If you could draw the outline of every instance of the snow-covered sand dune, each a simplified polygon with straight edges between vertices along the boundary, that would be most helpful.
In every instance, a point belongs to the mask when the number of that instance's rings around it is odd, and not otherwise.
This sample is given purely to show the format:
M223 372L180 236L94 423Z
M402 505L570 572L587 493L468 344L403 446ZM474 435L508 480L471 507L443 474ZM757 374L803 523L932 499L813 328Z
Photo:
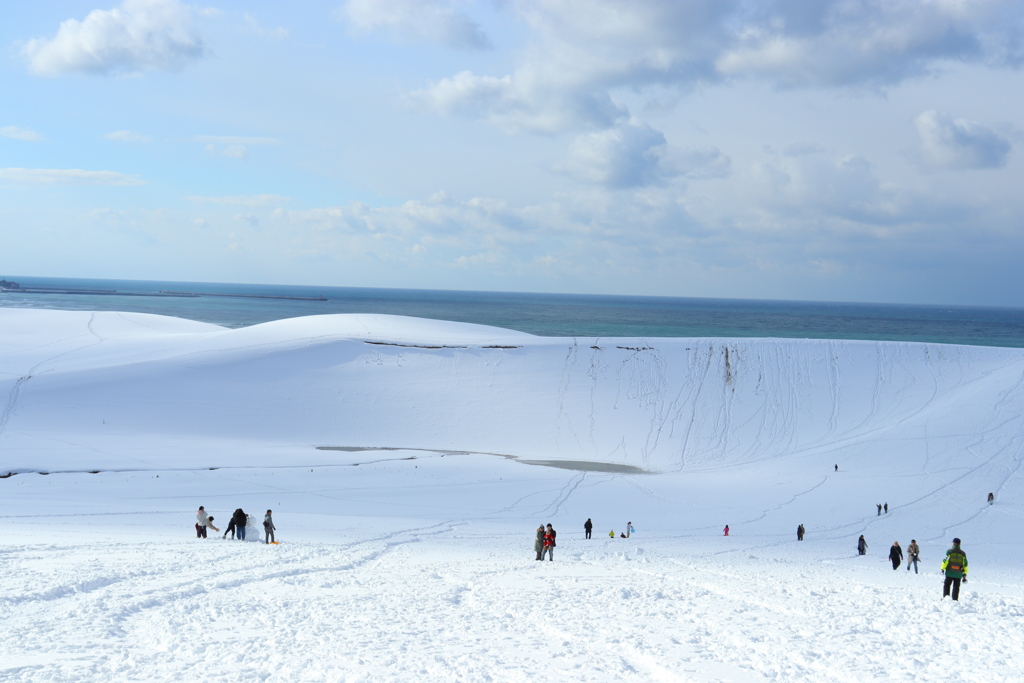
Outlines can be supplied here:
M496 328L376 315L316 316L234 330L154 315L0 309L0 476L0 516L6 521L0 561L0 616L11 634L0 648L0 678L15 680L446 680L526 680L546 675L568 680L825 680L908 679L1018 680L1024 671L1024 579L1020 573L1024 436L1024 350L905 343L754 339L547 339ZM274 507L283 544L277 547L190 538L194 510L202 503L222 521L239 505L254 513ZM939 603L938 563L952 535L963 536L973 576L960 606ZM890 570L884 559L894 539L905 546L913 536L923 547L922 575ZM543 521L560 529L556 563L532 561L532 530ZM633 539L608 539L629 519L640 531ZM852 550L860 533L872 544L867 558ZM595 520L595 539L582 539L582 521ZM807 525L808 541L795 543L795 526Z

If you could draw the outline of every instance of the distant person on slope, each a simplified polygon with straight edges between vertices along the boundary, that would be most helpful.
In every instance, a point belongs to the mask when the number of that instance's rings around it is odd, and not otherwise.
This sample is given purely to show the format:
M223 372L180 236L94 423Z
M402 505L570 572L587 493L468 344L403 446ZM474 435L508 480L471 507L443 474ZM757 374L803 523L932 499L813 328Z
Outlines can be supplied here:
M884 510L887 515L888 512L888 506L887 501L884 505Z
M994 502L994 493L990 492L987 497L987 501L991 506Z
M907 571L909 572L912 564L916 575L918 572L918 564L920 552L920 548L913 538L907 550L907 560L908 564Z
M730 529L729 525L726 525L724 528L724 536L728 537L729 535Z
M275 533L276 527L273 522L272 517L272 510L268 509L263 522L265 533L265 543L268 544L272 542L276 542Z
M838 472L838 464L835 464L835 472Z
M614 530L610 530L609 535L610 538L615 538L615 534Z
M903 559L903 553L898 541L895 541L890 550L889 557L892 563L893 570L897 570Z
M877 504L878 512L877 511L877 516L880 516L882 513L882 506L881 504Z
M539 561L543 559L542 552L543 552L545 531L543 524L537 528L534 546L534 549L536 553L536 560Z
M945 577L943 593L943 599L949 595L952 586L952 600L958 601L961 579L965 584L967 581L968 565L966 554L960 549L960 538L954 538L952 548L947 552L941 568L945 573Z
M235 528L235 538L244 541L246 534L245 529L247 522L247 516L241 508L239 508L234 511L231 521Z
M196 515L197 521L195 525L197 536L197 538L207 538L206 529L207 528L206 524L208 516L205 510L204 506L200 506Z
M863 535L860 535L857 545L857 548L859 555L865 556L868 545Z
M625 533L625 538L629 538L632 532L635 532L635 530L632 526L631 522L627 522L627 525Z
M798 541L802 541L804 537L805 531L804 525L800 524L797 529L797 539Z
M592 530L593 528L593 524L590 518L588 518L584 525L585 532L585 536L587 539L591 539Z

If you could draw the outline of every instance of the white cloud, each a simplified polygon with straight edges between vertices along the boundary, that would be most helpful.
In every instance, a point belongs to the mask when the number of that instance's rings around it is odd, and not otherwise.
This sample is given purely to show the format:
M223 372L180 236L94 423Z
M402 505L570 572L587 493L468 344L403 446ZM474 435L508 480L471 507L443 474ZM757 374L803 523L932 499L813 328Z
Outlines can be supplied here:
M246 146L265 145L274 145L281 144L281 140L269 137L231 136L201 135L197 135L193 137L193 141L225 145L242 145Z
M630 188L653 184L678 177L704 178L709 177L722 177L729 173L729 159L716 148L694 149L680 149L669 146L663 134L647 125L636 121L631 121L623 125L577 137L571 146L566 160L556 168L582 180L615 188Z
M129 142L151 142L153 138L144 134L129 130L120 130L105 134L104 137L109 140Z
M260 228L260 220L256 215L249 213L239 213L234 216L234 220L244 223L253 228Z
M200 196L189 196L185 199L201 203L207 203L227 205L246 206L262 206L275 205L290 202L292 197L271 194L259 194L261 195L208 197Z
M274 29L268 29L262 26L253 16L246 12L244 15L244 21L248 30L255 35L275 40L282 40L290 37L290 31L282 27Z
M206 143L204 150L211 155L242 159L247 158L249 152L248 147L252 146L281 144L280 140L268 137L198 135L193 137L193 141Z
M136 176L131 176L111 171L92 171L77 169L38 169L16 168L0 168L0 181L4 181L25 184L58 185L141 185L145 182Z
M30 69L38 75L57 76L68 73L101 73L179 68L189 61L201 57L204 51L203 43L192 21L192 9L175 0L125 0L119 7L108 10L93 10L83 20L69 19L63 22L54 38L38 38L27 41L22 51L29 61Z
M920 141L921 160L927 165L939 168L966 169L998 168L1004 166L1011 147L1009 141L990 128L978 123L962 119L954 119L946 112L931 110L921 113L914 121Z
M491 47L489 38L468 15L455 9L454 3L448 0L349 0L341 8L342 15L353 29L364 32L381 31L401 42L430 42L453 48L484 49Z
M512 6L531 30L529 42L511 73L498 76L461 72L436 82L414 94L413 101L447 115L460 115L492 121L510 131L554 132L611 126L629 117L613 95L619 89L637 91L655 87L686 89L700 83L717 83L732 79L753 79L778 87L883 86L935 72L953 60L1013 66L1024 61L1024 7L1008 0L889 2L881 0L765 0L757 2L738 0L655 0L627 3L616 0L525 0Z
M16 126L5 126L0 128L0 136L23 141L41 141L45 139L41 134L33 130Z

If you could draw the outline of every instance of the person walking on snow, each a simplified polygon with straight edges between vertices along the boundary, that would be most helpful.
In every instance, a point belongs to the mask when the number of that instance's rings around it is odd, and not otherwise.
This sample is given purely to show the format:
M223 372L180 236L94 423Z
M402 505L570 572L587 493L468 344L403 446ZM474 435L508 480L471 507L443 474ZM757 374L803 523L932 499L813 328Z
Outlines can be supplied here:
M802 541L804 537L805 531L804 525L800 524L797 529L797 539L798 541Z
M835 464L835 472L838 472L838 464Z
M272 517L272 510L268 509L263 522L265 533L265 543L268 544L272 542L276 542L275 533L276 527L273 522Z
M727 524L724 528L724 536L728 537L729 535L730 528Z
M965 584L967 581L968 565L966 554L960 549L960 538L954 538L952 548L946 552L946 556L942 563L941 568L945 573L943 593L943 599L950 594L952 587L952 600L958 601L961 579Z
M918 567L917 567L919 559L920 549L914 538L912 540L907 550L907 561L908 565L907 570L909 572L912 564L916 575L918 572Z
M880 516L882 512L882 506L881 504L877 504L878 512L877 511L877 516Z
M632 526L631 522L627 522L627 525L625 533L625 538L629 538L631 533L635 531L635 530Z
M549 523L544 535L544 545L542 553L542 561L545 556L549 557L549 561L553 561L553 550L556 545L556 532Z
M207 538L206 532L208 515L205 511L204 506L200 506L196 515L197 521L195 526L197 535L197 538Z
M544 542L545 530L543 524L537 528L534 546L534 549L536 553L536 560L538 561L542 560L542 554L544 546Z
M888 506L887 501L884 505L884 510L887 515L888 512Z
M894 543L890 550L889 557L892 563L893 570L897 570L903 559L903 553L898 541L894 541Z
M990 492L987 497L987 501L991 506L994 502L994 493Z
M859 555L865 556L868 545L863 535L860 535L857 545L857 548Z
M586 539L591 539L592 530L594 525L589 517L584 524L585 531L585 535Z

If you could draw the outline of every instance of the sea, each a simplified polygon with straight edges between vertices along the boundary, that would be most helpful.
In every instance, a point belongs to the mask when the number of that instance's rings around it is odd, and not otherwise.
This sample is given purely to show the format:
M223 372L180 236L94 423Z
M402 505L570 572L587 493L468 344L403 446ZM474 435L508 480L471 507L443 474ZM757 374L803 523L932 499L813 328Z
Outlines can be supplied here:
M473 323L506 328L543 336L618 337L756 337L908 341L1024 348L1024 308L980 307L859 303L464 291L117 280L0 276L32 291L0 291L0 307L143 312L191 319L236 328L299 316L346 313L379 313Z

